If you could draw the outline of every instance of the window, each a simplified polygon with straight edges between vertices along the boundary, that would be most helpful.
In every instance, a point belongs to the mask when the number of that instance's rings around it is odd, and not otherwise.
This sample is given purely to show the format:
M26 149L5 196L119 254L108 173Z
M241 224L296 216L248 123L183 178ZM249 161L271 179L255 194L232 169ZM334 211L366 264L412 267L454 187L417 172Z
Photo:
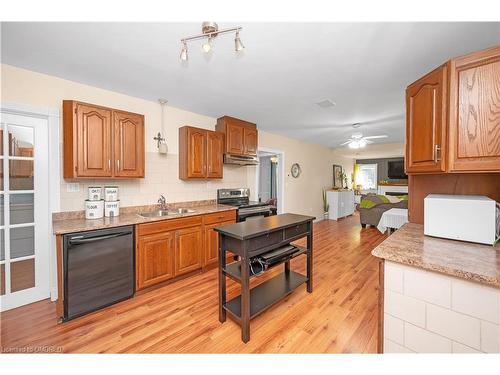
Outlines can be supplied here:
M359 170L356 183L362 186L362 190L377 189L377 164L359 164Z

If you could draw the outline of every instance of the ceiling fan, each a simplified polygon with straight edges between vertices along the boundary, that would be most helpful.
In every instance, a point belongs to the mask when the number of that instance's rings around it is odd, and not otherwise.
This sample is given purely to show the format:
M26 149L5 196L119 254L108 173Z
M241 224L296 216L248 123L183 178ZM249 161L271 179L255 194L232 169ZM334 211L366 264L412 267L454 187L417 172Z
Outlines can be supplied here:
M350 139L342 143L340 146L348 145L349 148L356 149L365 147L368 144L373 143L372 139L377 139L386 138L389 136L385 135L380 135L363 137L362 133L358 132L357 133L353 133Z

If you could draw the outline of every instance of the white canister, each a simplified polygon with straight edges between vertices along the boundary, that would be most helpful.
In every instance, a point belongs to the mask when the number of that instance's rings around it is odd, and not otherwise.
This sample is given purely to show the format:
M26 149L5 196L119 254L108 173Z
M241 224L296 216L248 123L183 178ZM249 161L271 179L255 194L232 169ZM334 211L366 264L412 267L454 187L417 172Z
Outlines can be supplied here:
M95 187L88 187L88 200L91 201L97 201L102 199L102 189L101 187L97 187L93 186Z
M110 217L119 216L119 200L115 201L105 201L104 204L104 213L106 217Z
M104 197L105 201L118 201L118 186L105 186L104 189Z
M92 201L87 199L85 202L85 218L88 219L98 219L103 217L104 205L104 201L102 200L96 201Z

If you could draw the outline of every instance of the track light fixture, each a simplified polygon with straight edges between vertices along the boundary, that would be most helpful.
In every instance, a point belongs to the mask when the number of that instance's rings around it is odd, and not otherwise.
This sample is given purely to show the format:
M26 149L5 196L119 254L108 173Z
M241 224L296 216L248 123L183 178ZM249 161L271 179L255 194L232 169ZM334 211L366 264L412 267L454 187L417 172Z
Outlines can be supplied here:
M221 34L225 34L235 32L235 51L238 52L244 50L244 46L240 38L239 33L242 29L241 27L237 27L220 30L219 31L217 23L213 22L202 22L202 34L197 35L181 39L182 46L180 56L181 61L187 61L188 59L187 42L189 41L201 39L207 39L202 45L202 49L205 53L209 53L213 48L213 42L214 38Z

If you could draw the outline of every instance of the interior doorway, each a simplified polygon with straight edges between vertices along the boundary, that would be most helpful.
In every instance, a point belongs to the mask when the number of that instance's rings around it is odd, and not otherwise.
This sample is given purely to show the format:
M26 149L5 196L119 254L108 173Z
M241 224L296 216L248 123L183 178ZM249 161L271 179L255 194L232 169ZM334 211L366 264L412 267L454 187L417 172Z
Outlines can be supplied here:
M284 154L282 151L269 149L258 149L259 164L257 171L257 194L259 201L268 202L276 206L278 213L284 213L284 167Z

